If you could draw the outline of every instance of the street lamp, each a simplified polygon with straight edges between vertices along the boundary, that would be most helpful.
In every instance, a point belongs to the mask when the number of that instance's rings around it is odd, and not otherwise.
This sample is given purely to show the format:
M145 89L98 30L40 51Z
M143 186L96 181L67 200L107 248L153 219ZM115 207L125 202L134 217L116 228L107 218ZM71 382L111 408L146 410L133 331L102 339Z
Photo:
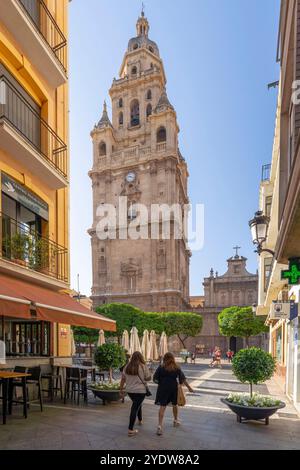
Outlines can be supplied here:
M267 252L274 256L274 251L267 249L262 248L262 244L266 241L270 219L268 216L264 215L262 211L257 211L253 219L249 221L249 224L251 232L253 244L257 246L256 252L260 255L263 252Z

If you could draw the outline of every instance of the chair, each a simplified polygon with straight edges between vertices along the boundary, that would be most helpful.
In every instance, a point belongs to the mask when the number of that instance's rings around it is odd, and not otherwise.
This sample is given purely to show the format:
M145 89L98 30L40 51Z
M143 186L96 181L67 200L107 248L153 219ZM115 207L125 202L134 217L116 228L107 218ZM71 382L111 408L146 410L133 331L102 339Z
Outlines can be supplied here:
M27 384L32 384L38 387L38 394L40 405L41 413L43 410L42 392L41 373L41 368L40 366L36 366L28 369L28 374L30 374L30 376L27 381Z
M26 379L21 379L17 378L13 380L10 380L9 384L8 397L8 410L10 415L12 412L12 405L15 404L22 404L23 406L23 413L25 418L27 418L28 396L27 384ZM22 398L23 399L19 400L17 398L13 398L13 394L15 390L15 389L20 388L22 389ZM27 373L27 367L19 366L14 367L14 372L21 373Z
M62 399L63 399L63 392L62 377L60 373L59 372L59 366L54 366L48 365L45 367L43 367L42 372L41 379L43 380L47 380L48 382L48 388L46 389L42 389L42 392L47 392L48 396L52 402L53 401L55 396L56 398L59 391Z
M77 403L79 406L80 395L84 395L84 401L87 402L87 370L82 370L76 367L67 367L66 370L65 393L64 394L64 402L65 404L68 397L69 399L70 391L70 385L71 387L71 399L75 398L77 392Z

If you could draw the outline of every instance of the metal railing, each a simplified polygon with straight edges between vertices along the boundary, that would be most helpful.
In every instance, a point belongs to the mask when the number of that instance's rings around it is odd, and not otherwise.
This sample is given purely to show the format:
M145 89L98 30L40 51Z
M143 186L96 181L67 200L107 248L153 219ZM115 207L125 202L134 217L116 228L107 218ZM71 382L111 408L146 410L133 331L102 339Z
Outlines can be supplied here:
M271 164L267 164L262 166L262 172L261 181L268 181L270 180L271 168Z
M1 230L0 235L1 239L0 252L4 258L19 265L47 275L62 281L68 282L68 250L46 237L40 235L36 230L31 228L26 224L18 221L0 212Z
M29 18L55 55L64 71L65 73L67 70L67 41L64 35L43 0L19 0L19 2Z
M37 151L54 166L54 168L58 171L65 177L67 177L67 146L47 123L25 98L3 74L0 78L0 119L4 119L12 125L17 132Z

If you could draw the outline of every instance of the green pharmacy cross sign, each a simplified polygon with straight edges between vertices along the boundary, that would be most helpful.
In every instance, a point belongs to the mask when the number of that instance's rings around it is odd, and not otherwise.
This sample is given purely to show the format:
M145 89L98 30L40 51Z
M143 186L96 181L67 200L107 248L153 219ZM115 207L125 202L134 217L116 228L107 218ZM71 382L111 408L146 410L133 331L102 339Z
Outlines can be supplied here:
M299 283L300 279L300 258L293 258L289 259L289 269L287 270L283 270L281 273L281 278L282 280L287 279L290 285L296 285Z

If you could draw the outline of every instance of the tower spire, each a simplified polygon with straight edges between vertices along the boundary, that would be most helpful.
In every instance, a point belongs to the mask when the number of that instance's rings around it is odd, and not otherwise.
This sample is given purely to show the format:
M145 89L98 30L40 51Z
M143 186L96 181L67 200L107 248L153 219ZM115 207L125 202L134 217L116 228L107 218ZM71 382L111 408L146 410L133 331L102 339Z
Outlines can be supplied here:
M145 6L143 2L142 5L141 16L138 18L136 26L137 30L137 36L141 37L142 36L148 36L149 28L149 23L146 17L145 16L145 11L144 13Z

